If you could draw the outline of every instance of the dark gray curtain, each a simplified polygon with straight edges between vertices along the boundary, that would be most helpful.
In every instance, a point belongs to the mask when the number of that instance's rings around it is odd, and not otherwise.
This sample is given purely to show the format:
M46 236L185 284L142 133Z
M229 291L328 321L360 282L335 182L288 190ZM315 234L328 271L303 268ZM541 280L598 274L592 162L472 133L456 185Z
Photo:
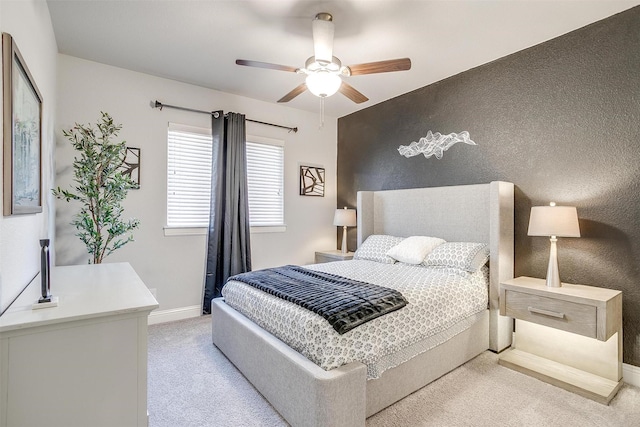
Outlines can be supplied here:
M212 112L212 142L213 146L212 161L210 220L208 230L206 273L203 306L203 313L208 314L211 309L211 299L220 296L222 287L230 276L251 270L250 235L246 170L246 144L245 115L230 112L225 116L222 111Z

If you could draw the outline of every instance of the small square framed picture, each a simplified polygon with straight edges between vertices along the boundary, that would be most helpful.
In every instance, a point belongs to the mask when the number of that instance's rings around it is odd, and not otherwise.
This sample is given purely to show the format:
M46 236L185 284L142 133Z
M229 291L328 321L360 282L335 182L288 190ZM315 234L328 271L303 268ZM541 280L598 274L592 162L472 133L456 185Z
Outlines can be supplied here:
M300 195L307 196L313 196L324 197L325 183L325 168L316 166L306 166L300 165Z

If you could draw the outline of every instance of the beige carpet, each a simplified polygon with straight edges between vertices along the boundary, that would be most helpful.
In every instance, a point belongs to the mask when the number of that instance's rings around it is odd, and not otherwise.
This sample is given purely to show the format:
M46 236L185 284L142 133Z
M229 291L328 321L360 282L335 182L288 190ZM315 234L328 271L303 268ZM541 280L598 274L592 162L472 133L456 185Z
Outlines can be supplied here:
M625 385L609 406L602 405L498 365L496 354L485 352L471 361L367 420L366 427L417 426L496 426L629 427L640 426L640 389ZM150 427L211 426L284 426L288 425L211 342L210 316L200 318L149 326L149 403Z

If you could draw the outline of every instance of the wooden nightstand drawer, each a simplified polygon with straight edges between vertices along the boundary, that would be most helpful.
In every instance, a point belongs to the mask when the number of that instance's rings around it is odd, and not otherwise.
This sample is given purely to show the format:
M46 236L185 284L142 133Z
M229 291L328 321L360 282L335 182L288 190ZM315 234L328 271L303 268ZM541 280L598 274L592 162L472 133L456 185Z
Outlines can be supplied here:
M506 316L543 325L593 338L597 338L597 311L595 306L576 303L508 290L505 293Z
M500 292L500 314L558 329L597 339L601 341L606 341L619 330L622 305L622 295L620 291L603 288L564 283L560 288L547 288L544 279L538 279L527 277L520 277L501 283Z

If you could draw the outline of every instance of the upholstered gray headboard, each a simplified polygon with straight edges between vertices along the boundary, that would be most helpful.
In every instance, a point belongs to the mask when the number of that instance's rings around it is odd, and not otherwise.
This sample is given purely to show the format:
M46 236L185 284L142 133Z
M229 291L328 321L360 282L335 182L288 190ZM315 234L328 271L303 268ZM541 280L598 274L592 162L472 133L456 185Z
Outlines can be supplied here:
M414 235L421 235L439 237L449 241L483 242L490 244L490 349L499 352L510 345L513 327L511 319L499 315L499 283L513 277L514 249L514 184L506 182L495 181L487 184L377 191L360 191L357 195L357 220L358 248L369 235L382 234L406 237Z

